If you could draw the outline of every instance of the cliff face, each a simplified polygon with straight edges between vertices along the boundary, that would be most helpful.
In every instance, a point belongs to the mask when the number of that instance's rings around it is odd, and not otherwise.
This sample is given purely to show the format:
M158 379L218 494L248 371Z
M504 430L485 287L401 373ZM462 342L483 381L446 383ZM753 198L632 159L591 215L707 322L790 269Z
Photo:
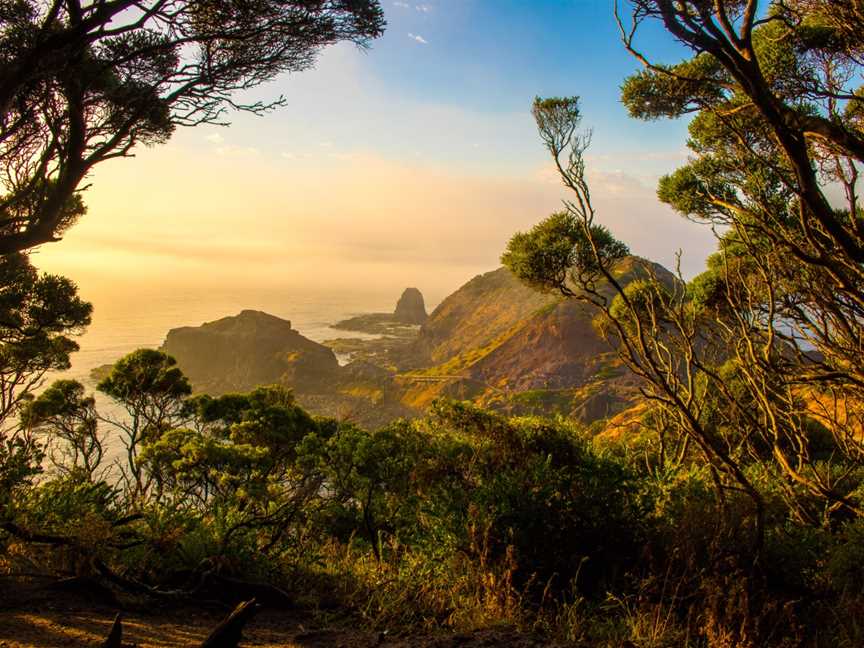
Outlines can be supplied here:
M339 370L337 359L330 349L306 338L292 328L289 321L258 311L244 310L238 315L203 324L199 327L183 327L170 330L163 345L163 350L176 358L180 367L189 378L196 391L218 394L230 391L245 391L262 384L280 383L299 391L313 391L335 378Z
M444 300L433 312L422 328L413 349L422 363L438 364L446 361L463 351L483 347L522 322L537 310L561 300L557 297L537 292L523 285L505 267L494 271L476 276Z
M627 406L636 395L637 380L619 361L615 352L597 332L593 323L596 312L590 305L575 300L538 292L524 286L505 267L474 278L442 302L429 317L413 347L412 374L406 381L405 401L416 407L423 407L439 394L471 399L514 413L559 413L590 421L612 415ZM636 259L621 261L616 271L624 285L641 273ZM673 281L672 276L658 265L653 270L665 281Z

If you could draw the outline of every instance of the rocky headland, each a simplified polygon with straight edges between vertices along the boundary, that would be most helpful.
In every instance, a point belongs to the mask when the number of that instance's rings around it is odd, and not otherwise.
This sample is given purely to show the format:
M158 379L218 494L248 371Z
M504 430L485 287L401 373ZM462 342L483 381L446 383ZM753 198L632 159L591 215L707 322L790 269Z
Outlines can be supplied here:
M473 278L444 300L433 312L403 356L404 360L399 377L404 389L402 402L421 411L436 397L443 396L473 400L493 409L513 414L562 414L588 423L614 416L631 405L638 397L637 379L621 363L616 353L595 329L593 308L579 301L533 290L523 285L504 267ZM631 256L619 262L615 269L619 281L625 285L641 274L646 263L663 281L674 281L673 275L660 266Z
M393 370L406 364L406 353L411 353L411 346L418 336L421 326L428 318L422 293L416 288L406 288L398 300L392 313L376 313L362 314L333 324L330 328L356 333L363 333L364 337L343 337L327 340L323 343L341 356L356 360L360 360Z
M376 313L362 314L333 324L331 328L343 330L398 337L403 337L416 332L416 327L422 325L428 318L422 293L416 288L406 288L400 297L392 313Z
M520 283L506 268L500 268L471 279L443 301L427 316L423 296L415 287L404 290L393 312L360 315L334 324L333 328L365 334L317 343L303 336L288 321L259 311L244 310L237 315L196 326L171 329L161 349L175 357L197 393L245 392L263 384L280 384L293 389L300 403L315 414L348 418L366 426L379 426L399 417L421 415L434 399L441 396L470 400L509 414L560 414L589 423L614 417L631 406L638 396L638 382L596 330L593 310L583 302L533 290ZM621 261L614 271L623 285L639 276L647 262L633 257ZM669 272L654 263L651 270L662 279L675 281ZM341 366L336 354L349 362Z
M380 425L398 417L412 414L393 394L391 372L361 360L341 366L331 348L306 338L291 326L291 322L260 311L244 310L237 315L224 318L195 327L183 327L170 330L161 349L174 357L197 393L219 394L249 391L260 385L278 384L292 389L301 404L315 414L350 419L367 426Z
M174 357L197 391L219 394L231 391L246 391L262 384L280 383L299 391L317 391L336 378L340 368L336 357L332 350L303 336L291 326L291 322L260 311L244 310L237 315L224 318L195 327L190 326L170 329L161 349Z

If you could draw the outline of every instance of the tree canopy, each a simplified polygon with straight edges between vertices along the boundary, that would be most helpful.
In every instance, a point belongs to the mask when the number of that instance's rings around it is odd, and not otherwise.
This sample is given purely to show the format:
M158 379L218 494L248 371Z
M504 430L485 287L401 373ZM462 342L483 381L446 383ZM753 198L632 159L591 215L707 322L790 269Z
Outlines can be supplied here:
M503 260L525 283L579 298L598 308L598 322L629 368L644 381L643 393L664 413L664 429L697 446L703 460L715 473L719 499L731 492L745 493L751 503L756 556L764 543L768 496L748 468L754 460L775 474L771 481L795 519L811 525L831 523L846 516L863 516L860 474L864 452L861 436L864 371L860 354L864 330L864 230L858 196L860 167L864 160L862 54L860 2L721 0L715 2L631 0L631 23L618 16L624 44L645 68L625 81L621 97L633 117L649 120L689 116L689 162L659 181L658 197L687 218L716 228L719 245L705 272L686 284L665 287L646 266L643 279L624 286L612 274L609 233L597 227L583 160L591 133L580 131L580 115L576 99L535 99L533 111L540 136L574 198L564 203L567 210L512 238ZM637 45L644 24L655 21L692 51L692 57L674 64L655 61ZM611 302L593 286L596 275L603 275L617 292Z
M168 0L89 2L80 1L2 0L0 4L0 255L23 250L58 239L85 211L80 186L93 167L108 159L129 155L137 144L157 144L167 140L176 127L223 123L229 109L260 114L281 105L282 101L243 103L242 93L283 73L311 68L321 48L343 40L365 46L384 31L383 13L377 0L257 0L253 2Z
M37 272L24 254L0 256L0 429L4 428L4 422L15 417L22 402L41 382L47 372L69 369L69 355L79 347L72 338L90 323L92 306L78 297L76 284L65 278Z

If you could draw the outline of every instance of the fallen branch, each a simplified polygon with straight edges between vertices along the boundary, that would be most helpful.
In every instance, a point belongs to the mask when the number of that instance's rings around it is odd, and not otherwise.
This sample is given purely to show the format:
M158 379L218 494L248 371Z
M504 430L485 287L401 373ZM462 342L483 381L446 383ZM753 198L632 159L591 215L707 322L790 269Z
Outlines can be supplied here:
M78 546L73 538L42 533L32 532L10 521L0 523L0 529L1 529L22 540L29 542L45 544L49 544L57 546Z

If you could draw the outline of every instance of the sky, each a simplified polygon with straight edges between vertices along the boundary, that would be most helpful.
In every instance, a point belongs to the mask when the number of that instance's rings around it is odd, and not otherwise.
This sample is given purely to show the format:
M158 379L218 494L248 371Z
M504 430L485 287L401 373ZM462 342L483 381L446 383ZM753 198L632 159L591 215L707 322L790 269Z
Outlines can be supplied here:
M178 131L167 145L137 149L135 158L106 162L93 173L84 196L89 211L60 243L43 246L32 257L38 267L76 279L84 293L139 284L182 283L188 287L263 285L349 290L366 286L395 291L407 285L419 286L433 303L478 273L496 268L507 240L559 208L566 194L537 135L529 110L534 96L581 96L585 126L594 129L588 171L599 219L635 252L671 267L680 249L683 274L693 276L715 246L710 230L688 222L656 200L656 180L686 160L686 122L640 122L629 118L619 100L620 84L640 66L621 46L610 0L382 0L388 29L366 51L345 43L324 50L313 70L281 77L255 91L250 98L285 97L286 107L262 117L234 113L229 127L205 126ZM685 55L665 33L645 31L641 45L660 59L674 62Z

